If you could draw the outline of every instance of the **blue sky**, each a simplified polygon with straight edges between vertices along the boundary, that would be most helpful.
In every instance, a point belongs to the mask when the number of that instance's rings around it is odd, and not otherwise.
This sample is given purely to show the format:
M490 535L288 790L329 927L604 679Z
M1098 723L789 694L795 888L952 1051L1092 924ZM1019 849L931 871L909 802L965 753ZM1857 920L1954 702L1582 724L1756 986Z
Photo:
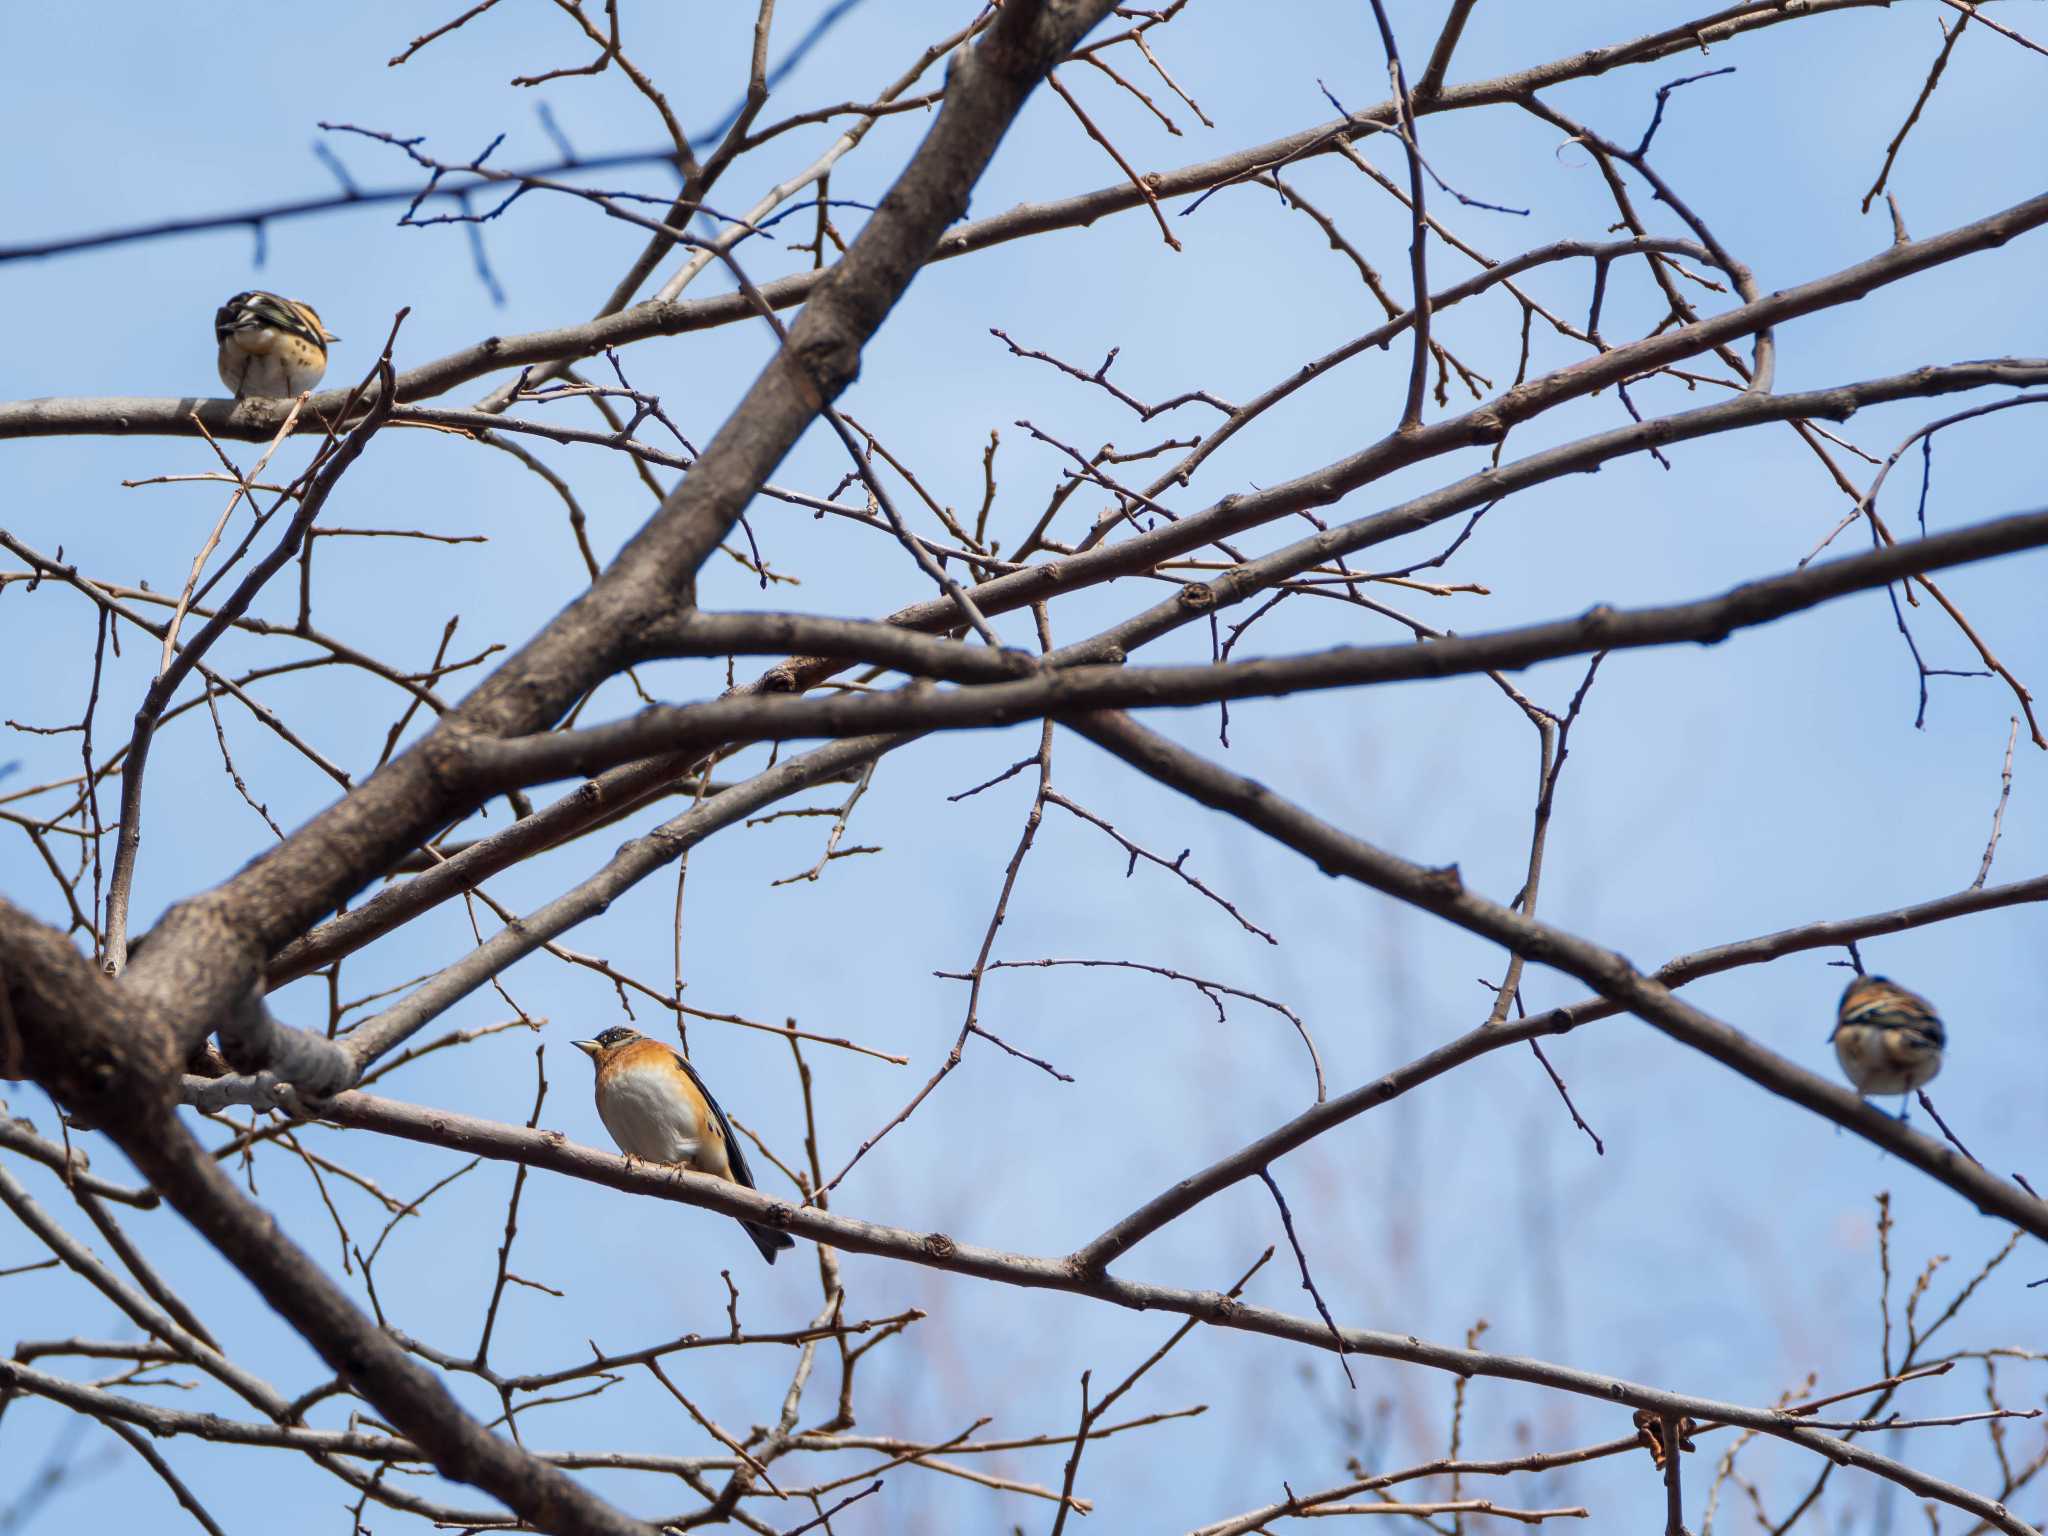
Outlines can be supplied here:
M1895 1277L1945 1253L1937 1298L2004 1241L1957 1197L1627 1018L1549 1047L1602 1158L1524 1051L1501 1053L1365 1117L1277 1164L1335 1314L1448 1343L1485 1317L1487 1345L1721 1398L1767 1403L1814 1371L1824 1387L1878 1376L1873 1194L1890 1190ZM2014 699L2001 682L1939 677L1919 731L1913 668L1878 592L1696 648L1612 657L1572 734L1539 915L1654 967L1675 954L1820 918L1845 917L1962 888L1988 835ZM36 238L319 194L334 185L311 151L324 120L425 137L425 149L515 165L551 155L535 104L591 156L660 142L659 123L616 72L512 89L511 77L584 60L587 46L558 11L506 6L391 69L385 61L439 16L398 7L34 8L9 16L0 113L29 148L0 167L9 238ZM1141 399L1190 389L1241 399L1379 320L1353 269L1308 222L1255 186L1168 213L1183 254L1141 212L932 267L869 350L845 405L946 504L972 509L982 497L981 451L1001 442L995 515L1006 548L1043 507L1061 462L1016 422L1086 448L1134 448L1208 426L1199 406L1145 425L1098 392L1010 356L988 330L1114 375ZM1278 1016L1233 1003L1226 1024L1193 990L1154 977L1052 969L992 976L984 1018L1019 1047L1058 1063L1070 1085L975 1041L960 1072L846 1179L840 1209L1028 1252L1065 1252L1176 1179L1296 1113L1310 1100L1299 1040ZM847 840L884 850L772 888L816 860L826 824L809 818L730 832L692 856L683 936L688 1001L907 1054L910 1066L811 1051L826 1160L836 1170L942 1060L961 1022L962 987L1028 802L1027 776L955 805L951 795L1034 750L1036 727L933 738L884 760ZM536 195L485 234L501 307L479 281L462 232L395 228L395 208L114 248L0 269L0 396L215 393L211 310L229 292L270 286L317 304L340 335L331 382L359 375L403 305L400 365L591 314L636 251L639 235L578 203ZM1054 749L1061 791L1191 869L1280 938L1275 946L1055 809L1010 903L997 958L1123 957L1265 993L1314 1032L1333 1092L1461 1034L1482 1017L1503 957L1220 818L1172 800L1075 736ZM1673 98L1654 160L1768 292L1878 251L1890 221L1857 208L1952 13L1919 2L1785 26L1718 49L1618 72L1546 98L1623 143L1645 123L1656 86L1679 74L1735 65ZM1461 632L1712 592L1791 567L1846 503L1785 428L1682 447L1545 487L1497 508L1447 573L1487 595L1414 599L1408 611ZM1213 709L1152 721L1358 834L1506 900L1520 883L1536 771L1535 733L1483 678L1296 697L1234 707L1226 754ZM1200 1331L1128 1400L1134 1414L1205 1403L1209 1411L1090 1449L1079 1480L1104 1529L1179 1529L1342 1478L1347 1456L1391 1468L1441 1451L1451 1383ZM558 501L510 459L431 433L390 431L352 472L328 521L487 536L485 545L324 540L315 619L386 658L422 668L459 612L453 655L519 642L578 591L583 574ZM493 1358L537 1370L725 1323L724 1267L751 1328L808 1322L818 1283L806 1252L765 1272L733 1225L549 1177L531 1179L513 1267L566 1293L514 1292ZM933 1315L862 1366L863 1432L942 1439L992 1412L988 1434L1066 1429L1082 1369L1101 1387L1141 1360L1174 1325L849 1258L852 1309ZM1385 94L1370 11L1308 2L1273 15L1196 0L1156 50L1218 126L1172 137L1092 71L1072 82L1100 124L1143 169L1169 169L1323 121ZM1955 1045L1934 1097L1993 1170L2044 1175L2039 912L2025 907L1870 942L1872 966L1940 1003ZM188 439L14 440L6 445L5 528L105 580L175 590L221 499L217 487L120 485L212 467ZM2040 234L1785 329L1778 385L1785 390L1980 356L2044 353ZM2048 61L1973 28L1891 177L1909 230L1923 237L2039 193ZM504 979L528 1013L548 1019L406 1069L392 1095L522 1121L546 1044L544 1119L606 1146L572 1040L624 1019L609 984L541 956ZM1460 191L1529 215L1431 206L1488 255L1603 237L1614 215L1597 171L1512 108L1434 117L1422 126L1432 164ZM201 718L168 731L152 762L137 909L144 923L183 894L231 875L271 836L222 773ZM409 1225L379 1259L379 1292L405 1331L455 1351L474 1344L513 1177L490 1165ZM875 615L926 595L924 580L867 533L764 502L752 515L764 554L801 581L766 593L717 556L701 581L705 606ZM1304 393L1212 459L1176 507L1279 481L1376 438L1398 415L1407 355L1370 353ZM0 717L43 726L77 721L89 683L92 611L74 595L0 592ZM751 17L740 6L627 9L627 41L686 122L717 121L744 67ZM869 95L967 11L913 2L857 7L780 87L767 115ZM2025 410L1957 428L1937 441L1930 530L2043 504L2039 425ZM1480 5L1451 78L1480 79L1673 23L1676 4ZM1793 1059L1820 1070L1841 972L1819 953L1697 983L1686 995ZM167 1213L135 1218L200 1313L288 1394L323 1373L238 1279ZM621 361L701 446L768 354L754 326L633 349ZM273 1525L280 1502L346 1530L338 1486L289 1457L159 1447L230 1531ZM1121 1271L1196 1287L1225 1285L1281 1236L1268 1196L1241 1185L1155 1237ZM973 214L1113 183L1117 171L1057 100L1027 109L975 193ZM750 1031L697 1024L690 1048L729 1110L793 1156L802 1136L787 1048ZM1627 1432L1627 1413L1491 1382L1470 1389L1465 1446L1476 1455L1578 1444ZM1954 571L1941 581L2004 661L2036 686L2048 679L2040 555ZM835 1524L848 1533L1048 1524L1048 1505L903 1471ZM646 1378L535 1412L528 1442L713 1450ZM319 672L266 684L262 697L359 772L373 759L398 697L386 686ZM21 1529L183 1519L150 1473L95 1429L95 1472L58 1492ZM1336 159L1288 173L1404 293L1407 219ZM2042 1347L2047 1263L2026 1245L1970 1303L1950 1347ZM1656 1519L1663 1491L1640 1456L1486 1490L1519 1503L1589 1502L1597 1520ZM674 885L653 879L566 940L663 985ZM236 768L287 829L334 788L235 707L222 707ZM0 1280L0 1334L121 1336L125 1325L51 1271ZM360 997L440 967L472 943L467 915L445 908L350 961L343 992ZM638 527L651 500L623 462L590 449L541 449L578 486L601 559ZM743 1427L780 1401L783 1351L683 1358L684 1389ZM1290 603L1248 637L1251 654L1397 639L1403 632L1332 604ZM2048 866L2041 756L2021 736L1994 882ZM311 1132L307 1141L408 1198L460 1165L419 1147ZM256 1169L262 1197L323 1260L338 1242L301 1165L274 1153ZM0 1511L69 1428L53 1409L17 1402L0 1425ZM1514 374L1514 307L1475 303L1443 317L1440 334L1503 384ZM872 201L922 132L922 114L886 120L833 180L833 195ZM610 833L492 882L502 903L527 911L598 866ZM1980 1427L1884 1446L1971 1487L1994 1477ZM96 751L118 740L147 681L151 648L129 643L101 697ZM800 131L741 164L720 195L731 204L808 163L825 140ZM6 791L76 769L77 737L12 733L0 761L20 760ZM1391 476L1331 510L1361 517L1481 463L1476 454ZM1153 599L1156 588L1092 591L1053 611L1062 642ZM1842 429L1879 456L1950 404L1873 408ZM12 828L0 888L48 917L62 910L32 851ZM1615 424L1609 394L1517 432L1513 454ZM1783 1446L1743 1454L1781 1513L1816 1468ZM845 471L830 434L811 433L776 475L828 492ZM636 1513L691 1502L642 1474L583 1474ZM1890 1514L1860 1477L1832 1484L1829 1521L1867 1530ZM1974 1366L1913 1390L1913 1413L1981 1406ZM1924 606L1912 618L1931 666L1973 666L1966 641ZM723 686L723 666L668 664L642 674L664 699ZM407 177L393 152L324 137L363 185ZM1606 333L1655 321L1648 285L1618 271ZM1582 316L1589 274L1566 264L1529 280L1532 293ZM1439 0L1391 6L1411 60L1427 52ZM1516 679L1562 709L1584 669L1556 662ZM1895 473L1882 507L1903 531L1919 491L1917 459ZM1250 1295L1305 1306L1284 1248ZM989 1469L1056 1484L1055 1451L988 1458ZM216 654L240 668L297 653L237 639ZM1532 971L1532 1009L1580 995L1568 978ZM287 1019L318 1021L317 983L272 1000ZM1190 628L1147 660L1202 660L1209 640ZM41 1257L31 1238L0 1227L0 1269ZM365 1196L338 1193L359 1242L382 1218ZM488 990L436 1028L510 1015ZM665 192L658 172L601 172L597 184ZM1645 410L1692 404L1668 381L1635 391ZM779 50L822 8L778 8ZM297 594L281 583L258 611L288 620ZM821 1418L836 1371L822 1366L805 1421ZM1384 551L1389 565L1441 547L1441 534ZM2040 1403L2039 1377L2007 1380L2014 1401ZM2015 1460L2040 1443L2034 1426L2011 1431ZM64 1209L61 1189L31 1172L37 1197Z

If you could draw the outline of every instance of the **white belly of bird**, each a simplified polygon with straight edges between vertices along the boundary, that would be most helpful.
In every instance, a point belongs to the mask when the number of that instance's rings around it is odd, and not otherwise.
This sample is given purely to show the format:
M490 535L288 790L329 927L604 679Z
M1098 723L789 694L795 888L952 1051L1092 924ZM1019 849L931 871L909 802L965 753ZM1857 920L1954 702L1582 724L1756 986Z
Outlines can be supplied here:
M224 385L236 398L293 396L317 386L326 371L326 356L303 339L268 327L232 333L219 347L218 371Z
M598 1105L600 1117L617 1145L629 1155L650 1161L694 1166L703 1143L702 1132L690 1110L666 1084L651 1074L623 1073L608 1083Z
M1915 1042L1907 1031L1863 1025L1848 1025L1839 1030L1834 1039L1838 1060L1853 1084L1863 1093L1878 1095L1905 1094L1931 1081L1941 1068L1939 1053Z

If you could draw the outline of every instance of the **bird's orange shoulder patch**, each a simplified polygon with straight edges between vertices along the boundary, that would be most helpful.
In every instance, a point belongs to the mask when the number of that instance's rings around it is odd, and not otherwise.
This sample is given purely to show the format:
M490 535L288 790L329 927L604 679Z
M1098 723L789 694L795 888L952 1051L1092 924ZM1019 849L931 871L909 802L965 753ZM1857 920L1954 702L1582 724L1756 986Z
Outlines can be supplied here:
M681 1074L682 1069L673 1051L664 1043L653 1039L641 1038L606 1053L599 1066L597 1075L600 1085L623 1072L660 1071Z

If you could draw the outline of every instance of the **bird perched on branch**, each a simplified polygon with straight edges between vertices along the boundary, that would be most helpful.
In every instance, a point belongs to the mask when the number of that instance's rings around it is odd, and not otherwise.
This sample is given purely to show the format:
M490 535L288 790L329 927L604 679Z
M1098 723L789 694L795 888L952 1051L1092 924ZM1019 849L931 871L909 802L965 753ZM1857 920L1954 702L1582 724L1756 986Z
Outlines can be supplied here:
M1881 976L1859 975L1849 984L1840 1001L1837 1023L1831 1037L1841 1068L1854 1086L1863 1094L1907 1094L1934 1079L1941 1067L1946 1038L1944 1025L1927 999Z
M246 291L233 296L216 311L215 332L219 344L218 369L222 382L238 399L256 396L293 396L317 386L327 369L327 345L340 339L327 331L312 306L265 291Z
M613 1140L628 1157L683 1167L756 1189L742 1151L722 1110L690 1063L672 1047L622 1026L605 1030L594 1039L571 1042L590 1057L596 1069L595 1091L597 1110ZM767 1262L774 1263L778 1252L795 1246L787 1233L743 1220L742 1225Z

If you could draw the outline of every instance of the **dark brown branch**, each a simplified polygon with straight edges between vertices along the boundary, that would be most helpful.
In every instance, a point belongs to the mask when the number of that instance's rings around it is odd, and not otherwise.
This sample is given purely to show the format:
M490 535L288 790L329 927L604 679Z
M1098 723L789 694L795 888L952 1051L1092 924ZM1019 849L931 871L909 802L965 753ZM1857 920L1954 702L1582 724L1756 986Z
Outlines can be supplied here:
M320 1456L341 1456L395 1463L426 1463L428 1458L408 1440L379 1434L234 1420L218 1414L169 1409L29 1368L21 1358L0 1358L0 1387L48 1399L99 1419L135 1425L159 1437L191 1436L210 1443L285 1449ZM535 1459L563 1469L614 1468L676 1472L723 1469L737 1464L736 1458L639 1455L630 1452L561 1450L534 1452Z
M682 857L693 844L766 804L817 783L829 781L898 745L900 737L842 741L784 761L626 843L598 873L516 922L512 922L408 994L404 1000L357 1026L338 1049L345 1061L344 1079L354 1082L376 1060L516 960L577 923L597 914L644 877ZM256 1063L255 1075L188 1083L184 1100L199 1107L216 1108L233 1102L272 1103L279 1084L294 1081L282 1060ZM302 1031L278 1031L321 1046L329 1044ZM328 1079L316 1084L322 1094L347 1083Z
M1355 1392L1357 1384L1346 1358L1344 1339L1311 1275L1307 1257L1296 1230L1291 1212L1269 1167L1261 1167L1257 1174L1274 1198L1282 1220L1284 1231L1298 1264L1302 1289L1308 1292L1319 1316L1325 1323L1348 1384Z
M1715 644L1738 629L1759 625L1847 593L1883 586L1908 574L2048 545L2048 509L2009 517L1744 584L1719 597L1660 608L1619 611L1597 607L1582 617L1491 634L1381 647L1340 647L1307 656L1158 668L1075 666L1014 681L941 692L917 686L891 692L808 698L732 698L685 706L654 706L622 722L508 741L477 741L462 754L461 767L489 791L599 771L634 758L750 741L972 727L1102 708L1179 707L1307 690L1520 668L1558 657L1688 641ZM1210 608L1187 598L1232 580L1226 577L1208 587L1184 587L1179 602L1190 610Z
M1900 150L1938 86L1954 49L1970 19L1968 12L1952 28L1943 27L1944 41L1914 102L1898 131L1887 146L1880 169L1874 182L1861 201L1860 210L1867 215L1877 196L1883 192Z
M1420 425L1430 357L1430 301L1426 257L1428 228L1422 158L1418 142L1413 100L1408 89L1398 48L1383 0L1369 0L1381 39L1394 109L1393 123L1402 144L1409 173L1407 204L1411 215L1410 255L1413 341L1406 400L1397 431L1405 434Z
M407 881L390 885L349 912L315 928L280 951L265 974L268 986L275 988L314 971L392 931L421 912L472 888L489 876L602 825L617 821L655 800L687 789L696 761L691 755L637 762L590 781L541 810L442 859Z
M210 1536L226 1536L222 1529L165 1460L144 1437L127 1425L116 1421L103 1421L106 1428L144 1460L165 1484L179 1503Z
M1682 1458L1686 1444L1686 1428L1682 1415L1668 1414L1660 1417L1661 1439L1665 1450L1664 1475L1667 1511L1665 1536L1688 1536L1683 1519L1682 1474Z
M23 1155L56 1171L72 1190L145 1210L156 1208L160 1202L156 1192L148 1189L135 1190L116 1185L86 1171L88 1163L84 1150L60 1146L37 1135L29 1121L21 1118L0 1118L0 1148Z
M1265 1529L1268 1523L1286 1517L1325 1509L1338 1500L1426 1477L1501 1476L1520 1471L1540 1471L1623 1454L1635 1449L1641 1442L1635 1435L1563 1451L1534 1453L1523 1457L1488 1460L1459 1460L1447 1458L1394 1472L1368 1477L1315 1493L1298 1495L1227 1520L1200 1527L1189 1536L1242 1536Z
M1416 81L1413 92L1418 107L1423 106L1440 91L1452 57L1477 0L1451 0L1451 6L1423 71Z

